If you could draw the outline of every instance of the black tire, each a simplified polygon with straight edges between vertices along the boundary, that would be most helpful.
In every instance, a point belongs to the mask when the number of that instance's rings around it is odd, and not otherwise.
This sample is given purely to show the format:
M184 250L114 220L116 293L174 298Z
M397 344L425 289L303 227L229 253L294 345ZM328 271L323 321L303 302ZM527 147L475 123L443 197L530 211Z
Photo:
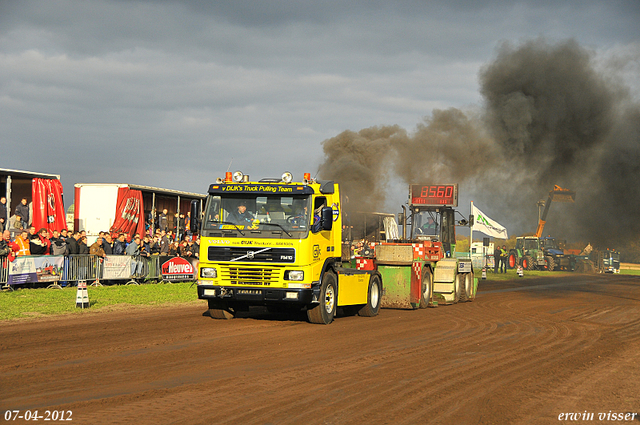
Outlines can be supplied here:
M433 277L432 273L430 269L425 267L422 271L422 288L421 297L420 301L419 308L427 308L431 300L433 293Z
M547 266L547 271L551 271L555 270L556 266L556 264L555 259L551 256L546 256L545 258Z
M507 268L509 269L513 269L518 267L518 258L517 253L513 251L509 253L507 260Z
M323 277L320 289L319 304L307 310L307 315L308 319L311 323L322 324L330 324L333 320L336 312L337 304L337 278L332 272L328 272L323 275Z
M465 285L464 283L466 293L468 298L467 301L472 301L475 299L474 284L474 276L473 272L470 272L465 274Z
M359 310L358 315L365 317L372 317L377 315L380 308L380 304L382 296L382 285L380 276L376 274L371 274L368 290L367 304Z
M458 302L467 302L469 298L468 297L466 287L466 276L469 274L467 273L463 274L458 274L457 277L456 281L459 288L458 291L459 296L458 297Z
M528 270L534 270L535 268L535 264L532 257L528 255L527 255L523 257L522 261L522 265L523 269Z

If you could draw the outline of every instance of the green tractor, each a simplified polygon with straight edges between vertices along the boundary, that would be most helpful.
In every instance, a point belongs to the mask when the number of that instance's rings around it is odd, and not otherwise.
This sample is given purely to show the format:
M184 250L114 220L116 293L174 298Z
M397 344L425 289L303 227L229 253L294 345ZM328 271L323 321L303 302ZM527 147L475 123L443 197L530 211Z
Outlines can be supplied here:
M546 270L548 265L547 260L545 257L543 248L541 244L540 238L534 236L516 237L516 247L510 251L507 260L507 264L509 268L516 268L521 265L524 270L530 270L541 269Z

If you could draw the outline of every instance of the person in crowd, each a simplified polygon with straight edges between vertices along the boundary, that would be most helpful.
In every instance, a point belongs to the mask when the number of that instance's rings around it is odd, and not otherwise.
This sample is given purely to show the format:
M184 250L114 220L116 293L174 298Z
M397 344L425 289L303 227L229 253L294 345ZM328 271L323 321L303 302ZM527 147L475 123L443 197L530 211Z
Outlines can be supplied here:
M48 238L48 229L43 228L38 231L35 237L30 239L30 249L31 255L50 255L50 246L51 242Z
M169 255L170 247L171 242L167 236L166 232L163 230L162 232L161 230L160 249L160 255L164 256Z
M149 251L151 255L159 255L161 247L160 246L160 232L156 232L155 236L150 240L149 247Z
M168 255L171 256L177 256L178 254L178 243L174 241L170 243Z
M102 246L102 238L98 237L96 241L90 246L89 253L90 255L94 255L103 258L105 257L105 252Z
M494 254L494 273L498 274L500 265L501 250L500 246L497 244L495 246L493 256Z
M142 267L143 263L139 260L140 250L140 235L135 235L133 239L126 249L126 255L132 256L131 269L131 276L135 278L142 276Z
M51 255L68 255L68 250L66 242L61 236L60 232L58 230L54 230L52 236L50 240L51 244Z
M28 236L28 231L23 229L20 234L15 240L12 245L12 249L17 257L31 255L30 250L30 242Z
M191 228L190 230L191 224L191 213L189 210L186 214L186 215L184 218L185 234L191 237L192 235Z
M22 198L20 203L16 206L15 211L15 215L20 217L20 222L21 220L24 226L23 228L26 228L29 224L30 223L29 218L30 218L29 213L29 208L27 198Z
M111 235L107 232L106 231L105 236L103 239L103 243L102 245L106 255L112 255L113 253L113 241Z
M13 224L13 228L18 229L16 230L21 230L26 228L26 226L22 220L22 218L16 214L15 219Z
M175 216L175 222L174 222L176 225L175 229L176 239L178 241L182 241L182 237L185 233L184 222L184 214L180 214L176 213Z
M29 234L29 238L30 240L38 237L37 232L36 234L36 229L34 226L30 226L29 228L28 226ZM26 225L24 228L25 229L27 229Z
M169 214L168 217L168 230L173 232L174 235L176 233L177 217L177 213L175 214Z
M198 258L199 258L200 252L200 239L199 235L197 235L193 244L193 252L195 257Z
M5 267L6 265L6 261L12 262L15 259L12 246L14 244L11 240L11 234L9 230L2 231L2 239L0 239L0 256L2 259L2 266Z
M142 240L141 247L140 246L141 256L148 257L151 255L151 238L147 235L145 235Z
M80 233L75 231L74 231L68 239L67 237L67 245L69 250L69 254L71 255L75 255L79 254L79 249L78 240L80 237Z
M191 248L189 245L190 239L187 235L185 237L179 245L179 256L183 257L188 258L193 256L193 251L192 253Z
M8 224L8 217L7 202L6 197L2 196L1 198L0 196L0 231L4 231L4 230L8 229L9 225Z
M169 223L168 222L168 210L165 208L159 216L158 219L158 228L162 231L163 231L167 232Z
M187 245L190 252L191 250L192 256L192 257L196 257L196 251L195 253L196 246L194 243L192 238L190 237L189 236L187 243Z
M60 237L66 241L70 236L67 229L65 228L63 228L60 232Z
M121 232L118 236L116 241L114 241L113 248L113 254L116 255L125 255L126 245L126 241L125 234Z
M503 245L501 249L501 255L500 260L501 258L500 268L500 272L502 273L506 273L507 269L507 262L508 252L506 248L506 245Z
M89 248L87 244L87 239L86 235L87 234L83 235L79 232L78 245L78 254L82 255L86 255L90 252Z

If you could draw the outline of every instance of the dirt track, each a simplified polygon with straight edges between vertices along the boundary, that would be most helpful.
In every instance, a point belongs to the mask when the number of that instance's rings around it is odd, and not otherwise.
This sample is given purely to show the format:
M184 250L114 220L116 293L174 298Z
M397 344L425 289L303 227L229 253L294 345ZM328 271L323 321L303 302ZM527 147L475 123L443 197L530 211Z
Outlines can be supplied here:
M415 311L383 310L376 318L342 317L329 326L311 325L298 318L268 315L259 311L232 321L217 321L203 315L205 302L177 308L143 309L51 319L3 323L0 332L0 415L7 409L73 411L73 423L176 424L314 423L333 424L371 423L514 424L558 423L559 413L595 413L593 423L598 423L598 413L640 413L640 278L631 276L573 275L567 278L549 278L501 283L481 282L481 290L475 302ZM623 423L640 423L637 418Z

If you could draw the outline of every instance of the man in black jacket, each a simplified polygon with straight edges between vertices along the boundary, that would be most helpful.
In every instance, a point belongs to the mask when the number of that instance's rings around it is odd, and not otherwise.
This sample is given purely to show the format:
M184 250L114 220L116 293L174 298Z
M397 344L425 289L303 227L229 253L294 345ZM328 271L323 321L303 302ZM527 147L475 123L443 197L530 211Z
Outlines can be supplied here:
M8 224L8 218L6 201L6 197L2 196L4 197L0 197L0 231L3 231L9 227Z
M67 244L69 252L69 254L74 255L80 254L79 253L79 251L78 240L80 236L80 232L74 231L70 237L66 239Z
M15 215L20 216L22 222L24 227L22 228L26 228L29 224L29 208L27 204L27 198L22 198L21 203L16 206L15 211Z
M125 255L126 246L125 235L124 233L120 233L117 239L114 243L113 248L113 254L116 255Z

